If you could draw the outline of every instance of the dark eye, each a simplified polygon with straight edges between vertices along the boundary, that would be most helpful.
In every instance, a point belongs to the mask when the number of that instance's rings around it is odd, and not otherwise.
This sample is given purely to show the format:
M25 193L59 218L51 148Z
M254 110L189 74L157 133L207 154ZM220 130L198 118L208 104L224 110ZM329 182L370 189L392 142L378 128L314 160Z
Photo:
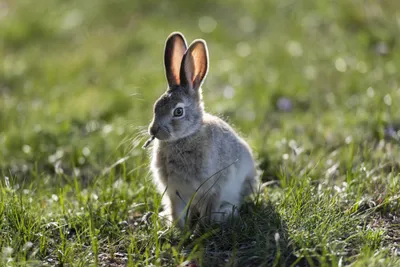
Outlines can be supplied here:
M179 107L175 109L173 113L173 116L176 117L181 117L183 115L183 111L184 112L182 107Z

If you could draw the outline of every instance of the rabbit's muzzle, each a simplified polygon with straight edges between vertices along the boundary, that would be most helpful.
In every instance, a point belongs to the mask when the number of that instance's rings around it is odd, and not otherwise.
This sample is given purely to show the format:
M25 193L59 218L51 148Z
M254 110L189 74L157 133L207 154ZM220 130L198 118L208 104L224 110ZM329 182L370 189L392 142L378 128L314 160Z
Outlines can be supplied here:
M169 139L170 135L170 134L167 128L159 126L158 124L154 123L150 125L149 130L149 134L160 140L164 140Z

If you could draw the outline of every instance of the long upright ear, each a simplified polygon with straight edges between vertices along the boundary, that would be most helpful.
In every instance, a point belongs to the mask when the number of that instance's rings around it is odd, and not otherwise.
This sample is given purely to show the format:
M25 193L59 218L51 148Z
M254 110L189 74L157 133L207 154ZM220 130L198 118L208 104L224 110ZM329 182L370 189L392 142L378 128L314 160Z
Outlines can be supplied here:
M174 87L180 84L180 68L185 51L186 53L187 47L186 42L184 37L181 33L177 32L173 32L167 39L165 47L164 60L165 69L166 75L167 80L170 87Z
M208 53L207 46L205 41L200 39L194 41L190 46L186 52L183 58L180 73L181 81L181 85L189 89L193 89L195 90L199 89L203 81L207 74L208 70Z

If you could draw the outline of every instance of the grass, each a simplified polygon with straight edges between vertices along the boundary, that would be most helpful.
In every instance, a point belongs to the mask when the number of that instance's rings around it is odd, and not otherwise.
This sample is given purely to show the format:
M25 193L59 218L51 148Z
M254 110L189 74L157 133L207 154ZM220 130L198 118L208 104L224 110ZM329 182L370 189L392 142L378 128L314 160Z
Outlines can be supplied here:
M400 146L400 99L398 38L400 4L395 1L352 0L328 1L253 0L211 1L115 1L2 0L0 6L0 140L0 266L175 266L193 261L202 266L400 266ZM211 59L210 72L203 89L207 110L225 118L240 131L252 147L261 170L264 187L257 199L242 209L240 217L229 226L213 227L195 235L182 233L161 223L152 213L160 210L160 196L156 193L149 174L149 154L141 148L147 137L144 131L152 116L151 105L166 87L162 62L164 40L174 30L182 31L188 39L203 38L208 42Z

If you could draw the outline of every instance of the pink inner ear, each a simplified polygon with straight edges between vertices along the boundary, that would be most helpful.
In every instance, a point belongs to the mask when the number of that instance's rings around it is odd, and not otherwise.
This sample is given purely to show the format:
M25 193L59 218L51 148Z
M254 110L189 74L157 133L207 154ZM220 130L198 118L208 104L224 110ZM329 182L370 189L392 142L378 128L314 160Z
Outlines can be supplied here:
M180 84L180 68L183 56L186 51L185 50L185 45L180 38L175 38L177 39L174 45L173 52L172 50L171 65L171 73L173 76L177 85Z
M207 49L205 43L202 41L195 41L189 48L186 52L182 64L181 68L182 72L181 75L182 83L185 83L189 88L194 89L198 89L206 75L208 66L208 62Z
M205 51L205 49L202 44L198 43L194 48L191 54L192 54L193 62L193 67L192 82L194 88L198 87L203 79L207 68L207 57Z
M182 60L187 48L186 43L183 36L179 33L173 33L167 40L166 44L164 57L164 61L166 72L167 79L170 87L176 86L181 84L180 77L180 68Z

